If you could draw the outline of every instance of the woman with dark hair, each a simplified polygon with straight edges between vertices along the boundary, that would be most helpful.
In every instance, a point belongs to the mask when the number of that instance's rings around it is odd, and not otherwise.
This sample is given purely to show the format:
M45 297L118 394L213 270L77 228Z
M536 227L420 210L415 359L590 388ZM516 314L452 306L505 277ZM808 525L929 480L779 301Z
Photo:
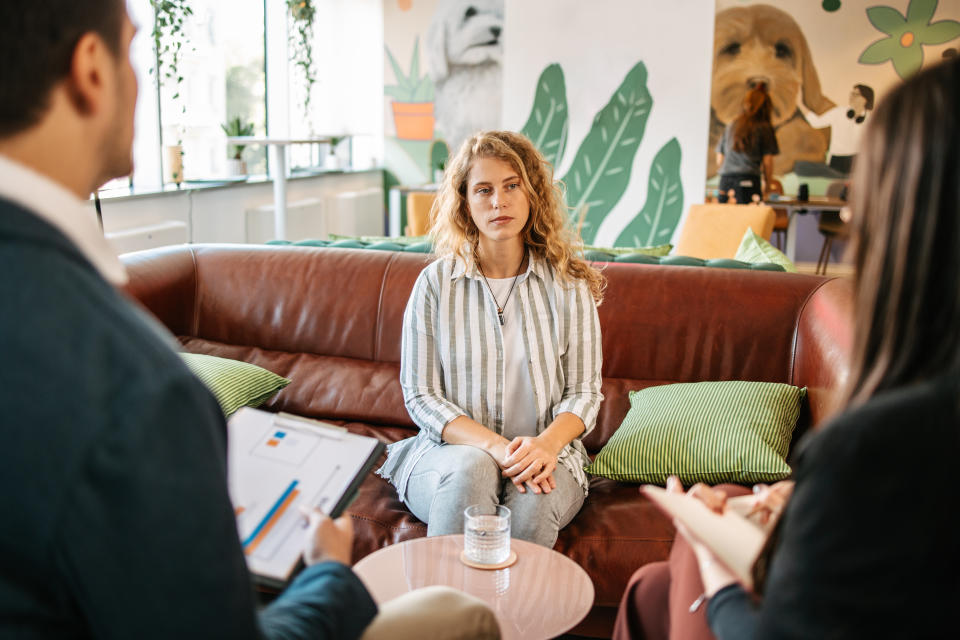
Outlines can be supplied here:
M697 540L678 536L670 563L650 564L635 575L621 604L615 638L710 637L705 622L718 638L791 637L816 638L941 637L956 625L955 610L960 594L960 548L956 526L960 506L954 471L960 448L960 136L960 59L922 71L891 93L878 107L868 126L854 175L851 226L855 270L855 334L849 380L842 401L843 411L827 426L802 441L795 459L795 485L775 532L765 582L751 595ZM699 485L688 492L721 511L724 495ZM702 616L701 597L691 606L690 592L703 590L708 618Z
M581 438L594 427L600 402L601 341L597 311L605 283L603 276L581 257L559 186L553 179L552 168L526 136L508 131L487 131L468 139L448 165L434 209L433 239L438 259L421 271L404 314L400 378L406 406L420 433L389 446L387 460L378 473L395 484L401 499L417 517L428 524L428 536L462 532L465 506L505 504L512 512L512 536L553 548L560 530L578 513L587 494L588 479L583 467L590 461Z
M727 203L732 192L737 203L745 204L770 192L775 182L773 178L773 156L780 152L771 119L772 103L765 84L760 82L745 95L742 114L727 126L716 148L719 178L719 202ZM763 175L763 189L761 185L761 171Z

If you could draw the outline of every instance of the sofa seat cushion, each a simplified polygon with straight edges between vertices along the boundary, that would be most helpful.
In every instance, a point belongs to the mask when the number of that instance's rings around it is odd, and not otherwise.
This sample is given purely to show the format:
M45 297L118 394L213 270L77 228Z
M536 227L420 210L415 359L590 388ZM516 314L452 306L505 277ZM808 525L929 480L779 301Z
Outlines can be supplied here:
M667 560L675 533L671 520L639 493L638 485L622 483L603 478L591 478L589 495L582 509L570 524L561 531L555 549L571 558L587 571L595 587L595 605L616 607L631 575L646 563Z

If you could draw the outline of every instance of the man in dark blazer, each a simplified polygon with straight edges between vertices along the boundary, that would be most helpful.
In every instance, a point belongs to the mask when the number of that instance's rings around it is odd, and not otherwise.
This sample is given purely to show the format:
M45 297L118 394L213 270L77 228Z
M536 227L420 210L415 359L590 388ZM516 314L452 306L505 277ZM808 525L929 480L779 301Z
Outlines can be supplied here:
M181 363L166 332L133 305L114 287L125 282L125 271L100 232L87 196L107 179L129 174L137 83L128 53L134 31L123 0L4 0L0 5L0 302L0 631L0 637L129 638L344 638L359 637L377 611L371 597L349 567L352 532L346 519L335 522L316 514L311 517L304 556L308 566L271 605L258 612L227 493L225 469L225 423L216 401Z

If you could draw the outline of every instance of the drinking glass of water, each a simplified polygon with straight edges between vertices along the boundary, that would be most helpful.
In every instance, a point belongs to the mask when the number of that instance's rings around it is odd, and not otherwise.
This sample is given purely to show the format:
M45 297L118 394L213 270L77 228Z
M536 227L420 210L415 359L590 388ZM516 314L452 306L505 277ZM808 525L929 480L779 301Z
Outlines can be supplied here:
M498 564L507 560L510 555L510 509L504 506L472 505L464 510L465 522L464 551L468 560L479 564Z

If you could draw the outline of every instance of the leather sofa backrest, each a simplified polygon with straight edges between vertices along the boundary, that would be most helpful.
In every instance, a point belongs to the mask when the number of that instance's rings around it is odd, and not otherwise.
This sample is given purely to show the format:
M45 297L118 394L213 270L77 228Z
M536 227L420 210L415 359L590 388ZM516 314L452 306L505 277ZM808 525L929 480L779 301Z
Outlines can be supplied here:
M128 291L150 309L190 350L251 361L295 381L272 401L268 408L309 415L414 428L404 408L398 379L403 311L417 275L431 258L422 254L343 249L278 246L189 245L124 255L130 278ZM605 398L595 431L585 440L589 450L598 451L621 422L629 406L627 391L663 383L741 379L813 386L809 419L820 421L828 412L829 389L845 379L848 329L843 318L849 307L849 293L842 283L815 276L735 270L611 263L604 268L609 288L599 312L603 335Z

